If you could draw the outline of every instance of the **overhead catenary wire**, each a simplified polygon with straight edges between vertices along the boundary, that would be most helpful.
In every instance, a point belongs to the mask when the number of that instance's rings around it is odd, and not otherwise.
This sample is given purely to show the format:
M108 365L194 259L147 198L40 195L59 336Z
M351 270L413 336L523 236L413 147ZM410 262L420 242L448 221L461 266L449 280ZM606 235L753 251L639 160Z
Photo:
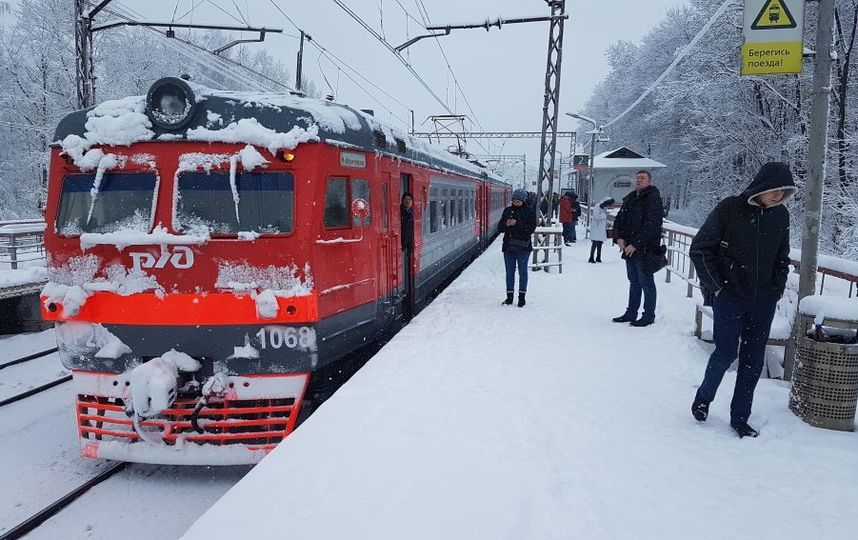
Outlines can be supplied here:
M478 126L481 131L485 130L478 118L475 112L463 90L453 70L446 53L439 39L436 36L435 41L439 49L446 64L447 69L450 74L459 93L462 97L473 119L473 122ZM429 25L431 21L423 0L415 0L418 10L423 21L424 27ZM482 148L488 152L480 143L478 143Z
M409 122L393 111L381 101L377 97L377 96L355 80L349 73L350 72L371 86L407 111L413 110L410 106L406 104L378 85L324 46L317 38L313 38L309 43L318 49L321 55L325 56L328 60L338 67L338 69L362 91L369 97L386 111L405 125L408 126ZM273 0L269 0L273 6L294 28L300 32L305 31ZM330 88L330 83L326 81Z
M394 49L392 45L388 42L380 35L358 15L340 0L332 0L337 5L351 17L390 51L409 71L434 99L450 114L455 114L444 100L440 98L422 77L417 72L412 65L408 62Z
M294 91L292 87L229 58L214 54L206 49L189 41L178 38L168 38L161 32L156 29L144 26L165 39L168 46L195 60L204 66L209 68L225 77L244 84L257 91L270 91L271 89L258 80L235 73L231 68L237 67L251 74L255 77L289 91ZM126 20L131 20L130 16L141 17L140 13L133 9L123 5L119 5L119 9L125 10L123 14L112 10L108 12ZM176 47L172 42L174 40L195 50L197 54L191 54Z
M737 0L725 0L721 5L714 13L707 22L688 44L684 46L682 50L664 72L642 93L640 97L615 118L602 126L602 128L607 128L614 124L623 118L643 101L673 70L694 48L711 27L726 11Z

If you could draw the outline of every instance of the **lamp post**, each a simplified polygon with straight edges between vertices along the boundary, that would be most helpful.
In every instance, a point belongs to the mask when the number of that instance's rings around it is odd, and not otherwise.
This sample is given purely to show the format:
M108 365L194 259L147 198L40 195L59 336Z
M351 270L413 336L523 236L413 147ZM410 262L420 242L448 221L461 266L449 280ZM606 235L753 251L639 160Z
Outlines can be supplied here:
M602 134L602 129L595 120L577 113L568 113L567 111L566 115L591 124L594 128L591 132L591 139L589 165L589 171L587 187L587 199L588 207L592 207L594 203L592 199L592 195L594 187L594 152L597 134ZM589 226L590 212L588 212L585 221L589 231Z

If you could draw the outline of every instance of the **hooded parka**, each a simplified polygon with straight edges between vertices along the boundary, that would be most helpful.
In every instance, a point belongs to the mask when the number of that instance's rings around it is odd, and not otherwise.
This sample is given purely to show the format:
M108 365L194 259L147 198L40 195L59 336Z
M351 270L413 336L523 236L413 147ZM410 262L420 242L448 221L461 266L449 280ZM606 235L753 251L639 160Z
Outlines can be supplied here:
M784 291L789 271L790 236L789 231L789 212L783 204L797 191L787 164L770 163L763 166L746 190L740 196L732 196L722 200L710 214L690 245L690 256L703 286L713 292L724 289L745 300L770 300L779 298ZM760 194L780 190L786 191L783 200L773 207L764 208L755 200Z

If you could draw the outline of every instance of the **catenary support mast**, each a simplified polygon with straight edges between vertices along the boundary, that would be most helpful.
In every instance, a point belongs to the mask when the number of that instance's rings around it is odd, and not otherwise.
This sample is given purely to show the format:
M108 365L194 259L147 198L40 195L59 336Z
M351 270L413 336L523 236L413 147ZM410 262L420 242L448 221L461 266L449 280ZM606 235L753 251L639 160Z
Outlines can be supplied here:
M549 224L551 213L551 206L554 188L555 158L560 92L560 82L562 59L562 49L564 30L565 0L546 0L551 10L552 17L550 24L544 99L539 173L537 185L537 209L540 225ZM545 215L542 211L543 202L547 203L548 211Z

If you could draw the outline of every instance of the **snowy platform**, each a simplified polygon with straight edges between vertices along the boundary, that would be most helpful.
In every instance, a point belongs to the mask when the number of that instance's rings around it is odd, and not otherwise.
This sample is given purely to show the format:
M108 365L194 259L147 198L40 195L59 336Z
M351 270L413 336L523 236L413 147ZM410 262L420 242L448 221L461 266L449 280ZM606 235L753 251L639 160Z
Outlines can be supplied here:
M627 289L624 264L614 250L605 245L605 264L587 264L589 241L567 248L565 273L531 273L527 307L501 307L504 288L500 241L493 246L300 428L213 506L186 534L187 539L239 538L462 539L575 539L656 538L661 539L856 538L858 523L853 501L858 488L858 434L827 431L806 426L787 409L789 384L764 378L759 384L751 423L762 431L758 439L737 439L729 427L729 401L736 375L728 372L707 423L700 425L691 418L690 405L712 347L693 338L695 300L684 298L685 284L666 285L660 272L657 323L645 329L610 323L625 308Z

